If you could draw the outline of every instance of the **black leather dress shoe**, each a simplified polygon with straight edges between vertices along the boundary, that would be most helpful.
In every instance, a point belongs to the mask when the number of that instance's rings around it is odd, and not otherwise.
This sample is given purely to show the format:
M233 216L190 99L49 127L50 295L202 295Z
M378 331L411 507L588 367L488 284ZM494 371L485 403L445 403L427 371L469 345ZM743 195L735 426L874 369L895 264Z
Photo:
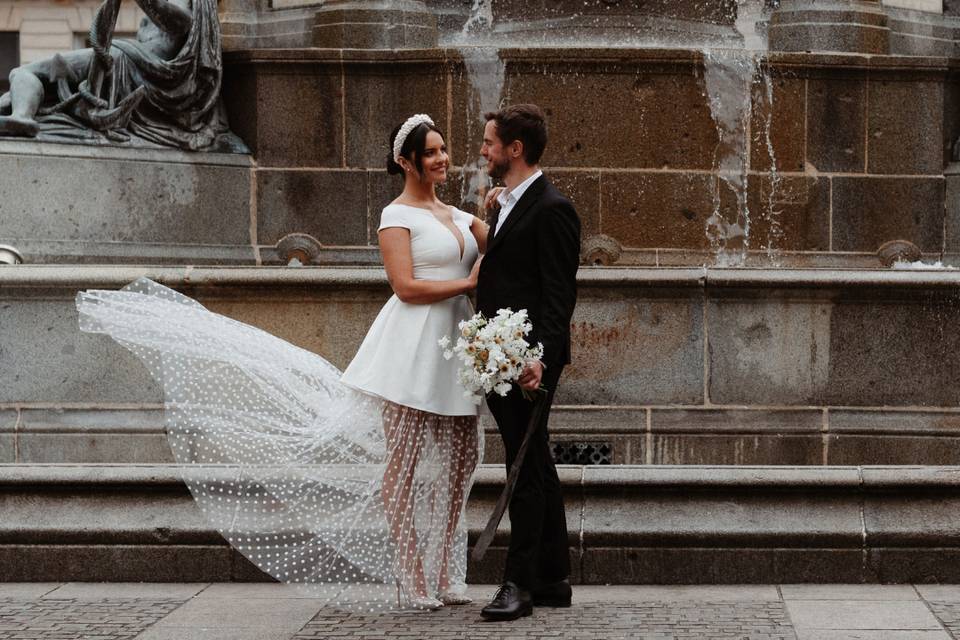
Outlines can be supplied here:
M491 602L481 610L481 616L487 620L496 621L506 621L513 620L532 614L532 601L530 593L512 582L507 580L500 588Z
M554 607L563 608L570 607L572 602L572 589L568 579L555 582L542 584L532 591L532 598L534 606Z

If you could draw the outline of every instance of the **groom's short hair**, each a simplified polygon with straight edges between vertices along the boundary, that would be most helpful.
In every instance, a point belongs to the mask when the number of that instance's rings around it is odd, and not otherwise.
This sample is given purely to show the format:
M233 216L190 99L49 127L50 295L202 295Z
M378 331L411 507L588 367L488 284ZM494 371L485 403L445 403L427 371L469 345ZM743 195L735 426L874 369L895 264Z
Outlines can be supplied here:
M547 131L544 113L536 104L519 104L510 106L495 112L489 112L484 115L486 120L495 122L497 135L505 146L519 140L523 145L524 160L530 165L536 165L540 160L547 145Z

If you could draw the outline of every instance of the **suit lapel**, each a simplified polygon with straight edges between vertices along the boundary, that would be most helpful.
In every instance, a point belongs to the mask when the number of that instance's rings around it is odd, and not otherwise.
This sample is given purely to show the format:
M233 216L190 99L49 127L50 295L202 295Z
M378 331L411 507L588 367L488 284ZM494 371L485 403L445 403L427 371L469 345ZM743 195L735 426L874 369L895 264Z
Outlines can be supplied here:
M541 176L531 184L509 214L499 232L495 233L491 241L488 245L486 255L488 255L498 246L502 243L503 239L517 223L520 218L532 208L542 194L546 186L546 180L545 176Z

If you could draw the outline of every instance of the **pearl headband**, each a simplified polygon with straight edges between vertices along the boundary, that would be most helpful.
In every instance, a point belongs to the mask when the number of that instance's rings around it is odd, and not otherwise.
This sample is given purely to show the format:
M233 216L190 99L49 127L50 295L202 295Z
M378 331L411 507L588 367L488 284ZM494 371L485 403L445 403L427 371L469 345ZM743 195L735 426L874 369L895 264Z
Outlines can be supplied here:
M401 157L401 150L407 138L413 130L422 124L428 124L433 126L434 122L429 115L423 114L418 114L412 116L406 120L400 128L394 141L393 150L393 159L398 165Z

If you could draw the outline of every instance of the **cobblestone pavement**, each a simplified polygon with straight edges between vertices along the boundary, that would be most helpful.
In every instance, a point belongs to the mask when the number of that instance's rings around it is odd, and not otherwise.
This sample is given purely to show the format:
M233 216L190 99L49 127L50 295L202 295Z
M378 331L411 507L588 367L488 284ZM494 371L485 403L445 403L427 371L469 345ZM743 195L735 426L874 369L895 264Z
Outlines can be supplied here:
M508 623L482 622L478 610L495 589L476 585L469 590L477 602L436 612L405 612L376 616L337 612L324 608L322 602L279 584L99 584L93 583L41 584L0 582L0 640L313 640L318 638L352 640L552 640L689 639L728 640L960 640L960 585L771 585L675 587L637 586L575 587L575 605L567 609L538 608L531 617Z
M10 599L0 599L0 640L20 640L45 638L61 640L117 640L134 638L183 604L182 600L105 599L97 601L87 601L47 599L29 601Z
M693 639L740 640L793 640L797 637L787 616L782 602L671 603L661 602L640 602L633 604L602 605L591 604L564 609L538 610L533 616L509 623L488 623L480 620L476 608L452 607L432 614L403 614L386 618L321 614L308 623L294 638L300 640L343 637L353 640L399 640L405 638L427 638L439 640L456 640L470 638L501 640L520 638L532 640L590 640L594 639L621 640L640 638L647 640Z

